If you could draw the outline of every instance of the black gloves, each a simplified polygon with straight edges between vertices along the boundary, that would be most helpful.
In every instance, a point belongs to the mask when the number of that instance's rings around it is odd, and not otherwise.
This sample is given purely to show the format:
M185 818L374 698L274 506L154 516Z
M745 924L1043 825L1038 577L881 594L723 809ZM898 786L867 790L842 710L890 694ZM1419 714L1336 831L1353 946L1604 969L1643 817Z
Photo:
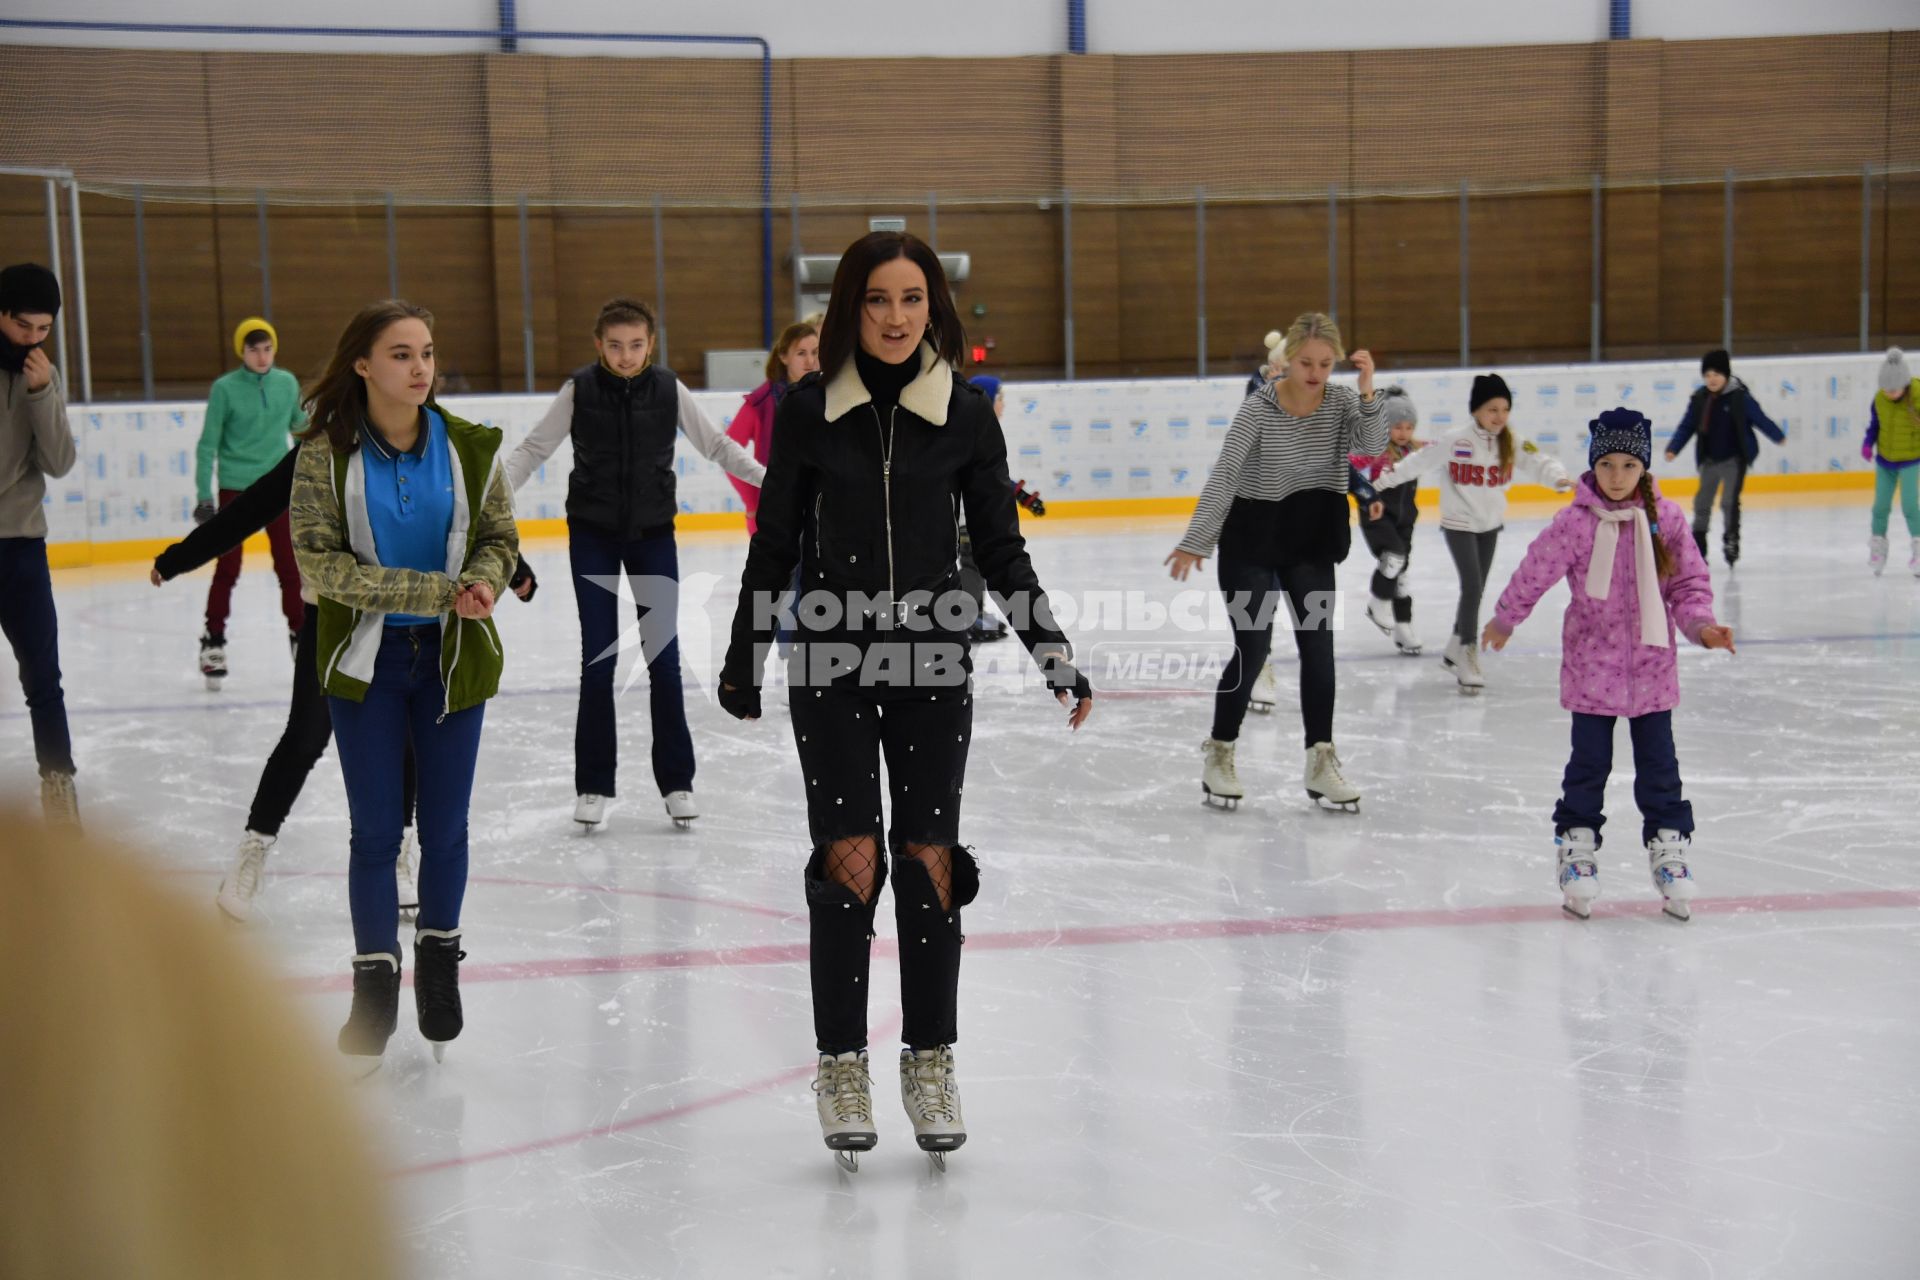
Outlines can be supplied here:
M192 518L196 526L204 524L216 514L218 509L216 503L210 499L199 503L192 509Z
M1057 647L1040 649L1034 656L1046 680L1049 693L1068 692L1076 703L1092 696L1090 680L1070 662L1068 651Z
M723 682L719 686L718 701L722 709L737 719L745 720L759 718L762 712L760 690L754 686L739 688L732 687Z
M537 580L532 569L522 556L517 561L508 585L510 591L524 601L531 601L537 589Z
M1018 505L1035 517L1043 517L1046 513L1045 505L1038 493L1026 489L1024 479L1015 483L1015 498Z

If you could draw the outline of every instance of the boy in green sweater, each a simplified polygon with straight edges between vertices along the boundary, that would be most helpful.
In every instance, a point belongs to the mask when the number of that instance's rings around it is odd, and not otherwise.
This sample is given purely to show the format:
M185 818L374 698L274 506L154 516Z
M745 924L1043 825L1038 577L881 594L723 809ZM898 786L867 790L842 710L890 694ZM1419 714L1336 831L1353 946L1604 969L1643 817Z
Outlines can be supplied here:
M274 366L278 334L267 320L250 316L236 328L232 343L243 365L213 382L197 451L195 524L203 523L277 465L290 449L289 434L305 424L297 378ZM218 559L206 606L205 631L200 641L200 670L210 689L218 689L226 674L225 633L233 587L242 569L243 551L238 547ZM266 527L291 645L295 645L306 611L285 513Z

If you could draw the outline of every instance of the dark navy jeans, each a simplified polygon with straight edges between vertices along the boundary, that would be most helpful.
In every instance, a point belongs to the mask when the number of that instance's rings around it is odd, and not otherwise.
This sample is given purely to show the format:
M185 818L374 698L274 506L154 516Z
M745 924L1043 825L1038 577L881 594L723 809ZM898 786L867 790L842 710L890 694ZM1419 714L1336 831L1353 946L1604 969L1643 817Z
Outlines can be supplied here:
M13 650L29 715L39 773L75 772L58 657L58 625L44 538L0 538L0 628Z
M1672 736L1672 712L1665 711L1628 719L1635 768L1634 795L1643 820L1643 843L1663 828L1690 835L1695 827L1691 807L1682 795L1682 784ZM1564 777L1562 796L1553 813L1556 835L1581 826L1599 832L1604 823L1605 788L1612 766L1616 717L1573 713L1572 752Z

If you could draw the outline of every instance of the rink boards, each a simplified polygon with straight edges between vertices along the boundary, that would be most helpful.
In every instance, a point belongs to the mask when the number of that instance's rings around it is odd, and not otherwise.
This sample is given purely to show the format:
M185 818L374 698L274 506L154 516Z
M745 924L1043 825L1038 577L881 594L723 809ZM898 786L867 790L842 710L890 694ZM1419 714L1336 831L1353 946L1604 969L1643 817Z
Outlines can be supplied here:
M1007 384L1005 422L1012 476L1039 490L1055 515L1112 515L1183 512L1196 500L1245 391L1245 374L1225 378ZM204 408L203 402L77 406L70 409L81 461L69 475L48 485L49 538L55 566L148 557L192 527L194 455ZM1870 466L1859 453L1881 354L1740 359L1737 369L1763 407L1788 433L1784 447L1764 442L1756 473L1766 488L1848 488L1869 484ZM1600 409L1627 404L1653 418L1657 451L1679 422L1699 378L1695 361L1533 367L1503 371L1516 396L1513 424L1576 474L1585 467L1586 424ZM743 506L723 472L683 443L677 461L682 528L739 528ZM1380 380L1405 386L1421 411L1420 435L1427 439L1467 420L1466 397L1475 370L1405 371ZM530 431L552 398L546 394L448 397L450 411L503 429L509 448ZM561 521L572 452L565 442L517 494L522 522ZM694 397L717 423L728 424L743 400L738 392L699 392ZM1656 474L1680 481L1693 476L1691 447L1671 464L1656 459ZM560 532L558 523L529 523L529 533Z

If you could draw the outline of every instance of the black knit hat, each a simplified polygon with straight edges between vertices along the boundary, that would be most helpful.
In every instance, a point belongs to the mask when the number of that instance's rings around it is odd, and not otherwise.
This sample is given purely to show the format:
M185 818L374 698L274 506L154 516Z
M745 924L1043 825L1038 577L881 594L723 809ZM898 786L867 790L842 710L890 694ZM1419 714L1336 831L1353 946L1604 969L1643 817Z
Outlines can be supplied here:
M1731 377L1730 356L1725 349L1713 349L1704 354L1701 361L1701 373L1718 372L1724 377Z
M1493 398L1505 398L1511 407L1513 397L1510 389L1501 374L1490 374L1476 375L1472 384L1469 400L1469 411L1473 413Z
M16 315L36 314L57 315L61 304L60 284L52 271L36 263L20 263L0 269L0 312Z

